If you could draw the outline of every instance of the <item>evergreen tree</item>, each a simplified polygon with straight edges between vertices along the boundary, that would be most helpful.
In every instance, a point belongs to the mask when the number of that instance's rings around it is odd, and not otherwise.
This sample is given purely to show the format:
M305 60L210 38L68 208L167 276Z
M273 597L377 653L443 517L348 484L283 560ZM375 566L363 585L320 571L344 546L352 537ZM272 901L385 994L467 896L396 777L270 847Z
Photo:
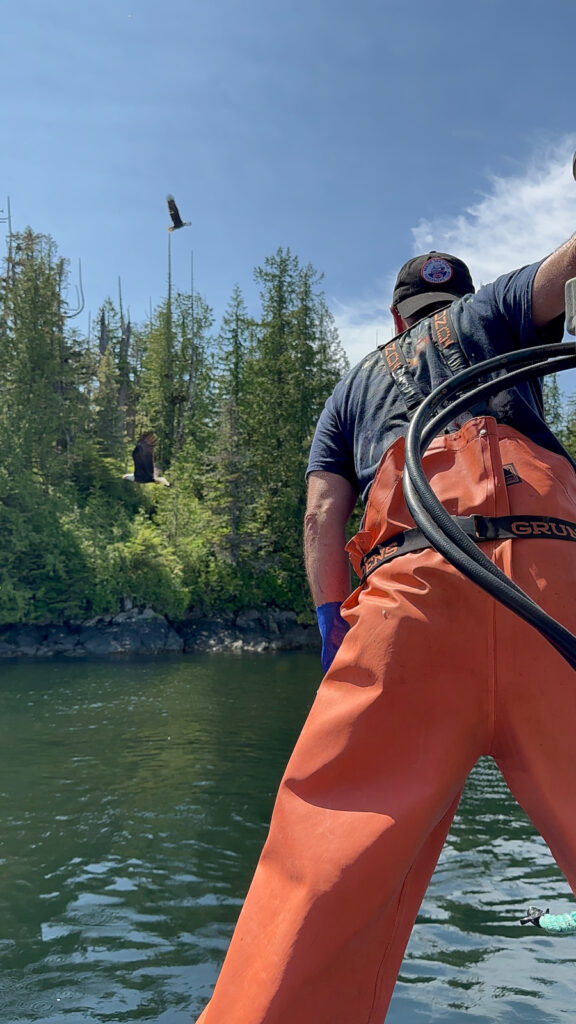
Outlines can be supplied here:
M175 341L172 314L172 299L165 299L156 310L146 331L139 334L139 347L142 353L142 371L138 382L136 434L143 428L152 428L158 437L158 457L168 466L173 447L175 419Z
M550 428L561 441L565 431L565 404L556 373L542 378L543 389L544 411L546 421Z
M25 464L35 468L48 484L66 476L75 436L84 429L88 415L86 391L89 369L87 355L73 331L67 330L67 307L64 297L68 275L66 262L58 256L55 244L49 236L34 234L31 229L12 235L4 263L2 317L0 336L0 371L6 400L3 405L3 423L10 432L13 446L20 451Z
M95 417L95 434L101 453L106 456L121 459L123 452L126 427L126 407L128 399L128 385L127 365L123 367L125 380L121 384L120 357L122 337L118 315L108 299L100 310L98 321L98 361L96 386L92 399Z
M253 331L253 324L248 315L240 288L236 285L225 313L217 340L217 351L215 364L216 382L215 388L212 443L207 457L205 497L211 513L213 535L217 538L218 554L229 563L239 569L243 552L254 550L249 536L250 513L254 503L249 445L247 380L246 367Z
M119 391L118 398L120 407L127 410L128 414L132 413L133 395L132 383L136 368L131 364L132 338L132 326L129 318L125 319L122 301L121 285L119 280L119 324L120 328L117 347L115 351L115 360L117 371Z
M346 367L347 362L320 288L321 276L310 265L303 267L289 249L280 249L255 271L255 278L261 284L262 318L256 333L256 346L247 368L250 398L248 420L252 470L257 496L254 512L261 540L260 566L273 581L272 594L277 601L305 608L309 599L302 567L301 534L305 502L305 473L309 447L317 419L326 398Z
M189 456L199 463L199 455L204 449L210 409L210 378L208 352L209 332L214 317L210 308L197 294L193 297L178 293L173 297L169 297L157 308L146 330L137 332L137 343L142 355L142 368L138 382L138 430L144 426L153 428L158 438L158 457L166 468L176 453L185 448Z
M179 292L174 297L174 330L176 343L174 404L175 408L175 452L186 450L200 475L204 469L203 455L209 444L214 405L214 373L211 334L214 318L212 309L197 292L186 295Z

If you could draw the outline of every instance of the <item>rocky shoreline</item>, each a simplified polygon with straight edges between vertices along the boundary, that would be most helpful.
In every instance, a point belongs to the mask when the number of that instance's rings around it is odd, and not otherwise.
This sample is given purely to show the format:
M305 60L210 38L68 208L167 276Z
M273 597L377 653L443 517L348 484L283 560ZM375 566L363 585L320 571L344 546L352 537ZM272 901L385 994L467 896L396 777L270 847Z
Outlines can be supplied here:
M0 659L36 659L134 656L218 652L254 652L299 651L320 652L320 640L316 626L299 624L295 614L288 611L251 609L235 615L228 614L213 618L190 617L177 624L148 608L125 611L113 616L99 616L80 622L57 625L16 625L0 627Z

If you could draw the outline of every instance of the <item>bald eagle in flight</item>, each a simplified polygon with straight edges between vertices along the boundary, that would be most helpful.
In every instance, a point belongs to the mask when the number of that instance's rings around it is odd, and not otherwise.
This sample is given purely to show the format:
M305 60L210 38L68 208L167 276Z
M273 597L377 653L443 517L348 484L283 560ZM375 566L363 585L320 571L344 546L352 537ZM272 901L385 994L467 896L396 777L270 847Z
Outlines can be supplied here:
M156 435L150 431L142 434L133 450L132 455L134 463L134 472L123 474L123 478L138 483L152 483L161 484L167 487L171 486L167 479L162 475L162 471L154 462L154 449L157 442Z
M179 211L173 196L168 194L167 199L168 208L172 221L172 225L168 227L168 231L172 232L173 231L191 225L191 222L184 222L181 218Z

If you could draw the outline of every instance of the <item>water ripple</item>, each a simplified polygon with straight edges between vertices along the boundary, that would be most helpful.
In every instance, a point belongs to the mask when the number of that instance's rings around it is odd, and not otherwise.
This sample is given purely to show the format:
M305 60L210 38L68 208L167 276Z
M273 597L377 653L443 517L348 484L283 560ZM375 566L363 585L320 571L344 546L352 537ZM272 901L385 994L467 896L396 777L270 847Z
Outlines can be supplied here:
M2 970L0 1024L86 1024L149 1021L159 1024L189 1024L209 996L265 836L277 783L318 684L317 659L301 655L187 658L132 663L7 666L0 687L0 731L4 758L0 782L0 966ZM576 941L543 936L517 923L529 901L568 910L572 898L546 848L512 798L492 762L484 759L474 770L413 932L386 1024L462 1024L463 1017L472 1024L554 1024L574 1014Z

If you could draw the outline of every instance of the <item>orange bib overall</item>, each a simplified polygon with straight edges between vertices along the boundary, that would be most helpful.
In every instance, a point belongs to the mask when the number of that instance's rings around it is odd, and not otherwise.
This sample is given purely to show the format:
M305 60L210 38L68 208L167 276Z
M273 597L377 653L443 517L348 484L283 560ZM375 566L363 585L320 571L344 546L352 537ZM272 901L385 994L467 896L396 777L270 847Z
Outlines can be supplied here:
M572 889L576 893L576 674L538 632L464 577L432 548L408 553L377 568L346 602L342 610L351 627L319 690L280 785L268 836L211 1001L198 1021L207 1024L382 1024L409 936L470 770L481 755L493 756L514 795L544 838ZM451 514L555 516L576 521L576 478L570 463L488 417L469 420L458 432L435 439L423 461L433 488ZM537 602L572 632L576 630L576 544L564 540L528 538L487 542L481 549ZM371 490L363 529L348 546L354 564L378 542L414 525L402 494L403 440L398 440L385 455Z

